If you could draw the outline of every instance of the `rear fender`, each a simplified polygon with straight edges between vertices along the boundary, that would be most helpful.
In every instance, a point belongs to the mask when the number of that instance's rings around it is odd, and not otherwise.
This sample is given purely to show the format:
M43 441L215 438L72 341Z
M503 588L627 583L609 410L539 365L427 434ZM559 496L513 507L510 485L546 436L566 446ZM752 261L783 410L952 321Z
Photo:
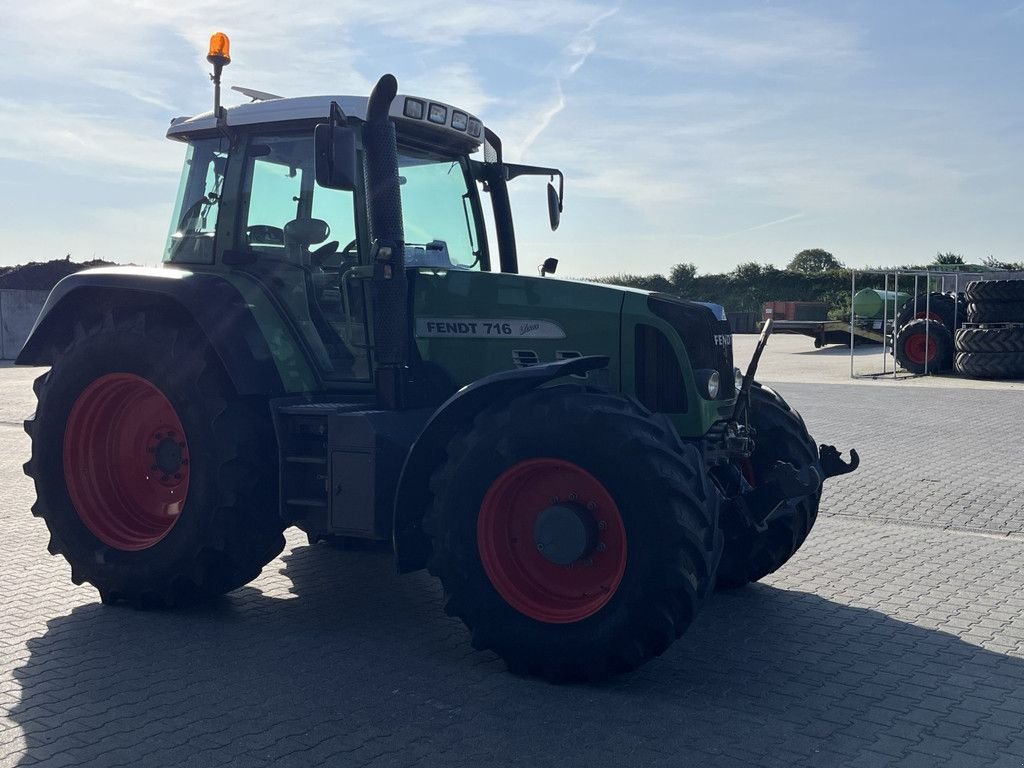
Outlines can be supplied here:
M504 404L525 393L558 378L573 375L583 376L589 371L607 367L610 358L603 356L586 356L505 371L490 375L463 387L437 409L421 432L410 450L403 467L395 500L393 531L396 565L401 574L425 568L430 552L430 544L422 529L422 521L431 499L429 483L432 474L444 460L449 441L481 411L491 406Z
M21 365L51 365L55 351L72 340L76 322L112 310L137 308L143 310L164 307L184 313L206 337L239 395L275 395L283 393L283 387L269 347L250 309L237 289L221 276L209 273L195 273L180 269L123 267L84 270L63 279L52 289L15 363Z

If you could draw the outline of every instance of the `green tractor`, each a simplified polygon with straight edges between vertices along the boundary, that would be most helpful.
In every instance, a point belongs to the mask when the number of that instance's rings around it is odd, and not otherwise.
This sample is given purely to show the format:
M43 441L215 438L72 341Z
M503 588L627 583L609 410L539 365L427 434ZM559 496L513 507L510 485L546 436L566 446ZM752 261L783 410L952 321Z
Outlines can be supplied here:
M32 509L50 528L49 551L67 558L74 583L91 582L107 605L170 606L228 592L254 579L284 548L284 529L297 525L311 539L390 543L400 573L427 568L443 582L447 612L465 621L476 647L494 649L512 670L558 678L591 678L640 666L682 634L714 585L740 586L776 570L798 549L814 522L824 478L851 469L830 446L819 451L798 415L772 390L734 373L729 326L706 306L669 296L520 273L507 185L519 175L559 177L547 185L552 227L563 209L560 171L504 162L499 138L468 112L434 100L398 95L396 78L384 75L369 97L281 98L253 91L254 102L225 109L218 103L223 51L212 51L217 87L214 112L172 122L167 135L187 147L173 223L161 268L92 269L65 278L53 289L17 362L50 368L35 383L38 408L27 424L37 499ZM486 198L496 247L490 248L483 210Z

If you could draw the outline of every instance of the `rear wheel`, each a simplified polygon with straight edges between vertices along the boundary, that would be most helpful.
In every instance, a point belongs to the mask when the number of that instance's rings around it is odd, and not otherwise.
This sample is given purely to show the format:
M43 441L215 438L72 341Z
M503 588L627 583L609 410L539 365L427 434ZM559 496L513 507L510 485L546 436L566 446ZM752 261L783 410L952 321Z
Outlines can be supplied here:
M50 551L69 560L74 583L91 582L106 602L126 601L139 606L168 605L228 591L251 581L284 546L283 525L276 509L276 470L273 433L265 404L261 407L238 398L200 336L155 315L134 314L115 322L113 315L87 329L80 325L70 345L56 353L52 369L36 381L37 412L25 425L32 439L32 456L24 469L35 481L37 499L32 512L44 519L50 531Z
M1024 301L979 301L968 304L967 311L967 321L973 323L1024 323Z
M940 323L952 331L965 321L965 307L954 295L938 292L927 293L923 292L903 303L897 313L895 325L898 328L916 319L930 319Z
M816 519L820 498L820 489L816 493L785 502L764 531L759 531L735 514L723 512L722 523L726 538L725 546L717 574L717 585L723 588L736 588L758 580L778 569L792 557L806 539ZM818 447L808 433L802 417L771 389L754 381L750 393L750 422L755 431L755 450L749 462L742 467L746 481L756 488L759 478L765 478L776 462L787 462L798 468L818 462ZM760 520L773 510L754 508L749 511Z
M955 344L957 352L1006 353L1019 353L1024 352L1024 326L1010 326L993 328L963 328L956 331Z
M956 368L959 373L970 377L986 379L1024 379L1024 353L1004 353L962 352L956 356Z
M459 616L473 633L474 647L494 649L514 672L541 674L553 679L601 677L608 672L630 670L662 652L688 627L713 580L721 539L717 526L717 497L708 482L698 449L678 441L671 429L633 401L569 386L541 389L479 414L472 426L450 441L447 461L435 474L430 484L436 500L424 523L434 547L429 569L443 581L448 614Z
M954 353L953 340L950 330L940 323L930 320L914 320L902 327L897 334L894 343L894 354L897 362L905 369L915 374L936 373L950 370L953 366L953 357Z
M1009 280L973 281L967 284L966 293L967 299L972 302L1017 302L1024 301L1024 279Z

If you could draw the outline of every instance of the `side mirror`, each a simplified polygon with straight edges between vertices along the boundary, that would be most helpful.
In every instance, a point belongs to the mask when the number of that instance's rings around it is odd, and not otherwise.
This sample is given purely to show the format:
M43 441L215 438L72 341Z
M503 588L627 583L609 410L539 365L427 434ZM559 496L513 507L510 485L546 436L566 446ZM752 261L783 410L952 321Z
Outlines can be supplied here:
M557 230L560 222L560 216L562 209L562 204L558 193L550 181L547 185L547 195L549 218L550 224L552 231Z
M548 257L543 263L540 270L542 276L555 273L557 269L558 259L556 258Z
M354 191L356 184L356 144L354 131L349 128L326 123L315 126L314 135L315 173L316 183L322 187L346 191Z

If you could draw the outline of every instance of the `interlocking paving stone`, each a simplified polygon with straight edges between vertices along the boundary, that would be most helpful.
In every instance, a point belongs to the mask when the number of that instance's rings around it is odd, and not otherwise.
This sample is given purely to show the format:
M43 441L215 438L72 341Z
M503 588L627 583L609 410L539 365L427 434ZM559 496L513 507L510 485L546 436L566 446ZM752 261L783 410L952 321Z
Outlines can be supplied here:
M46 526L30 516L31 485L21 472L28 441L18 427L0 428L0 765L85 766L535 765L868 766L1021 766L1024 762L1024 577L1024 536L1024 522L1019 430L1024 409L1019 393L886 388L786 384L778 389L803 412L817 439L862 451L862 470L830 483L813 535L788 565L756 586L711 597L687 635L639 672L595 686L557 685L510 676L494 655L473 651L461 624L443 614L439 587L426 573L395 577L389 555L304 546L304 537L289 533L289 547L251 586L187 612L145 612L101 606L92 588L71 586L67 564L46 554ZM971 491L976 483L992 480L987 493Z

